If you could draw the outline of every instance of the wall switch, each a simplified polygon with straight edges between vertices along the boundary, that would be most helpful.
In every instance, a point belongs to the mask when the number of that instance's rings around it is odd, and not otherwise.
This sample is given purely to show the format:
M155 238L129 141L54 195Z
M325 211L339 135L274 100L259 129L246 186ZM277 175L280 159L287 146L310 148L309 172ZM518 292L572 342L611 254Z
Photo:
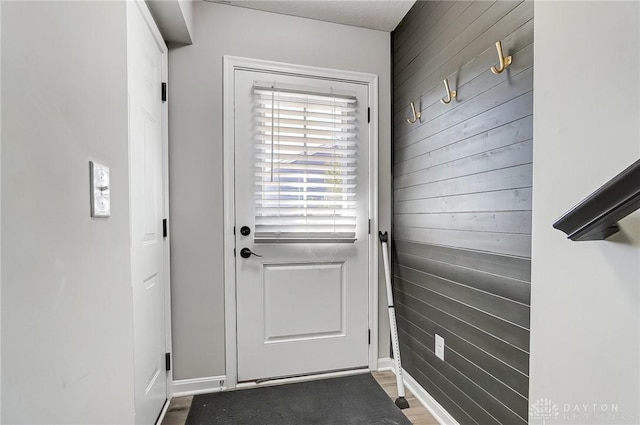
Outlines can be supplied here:
M91 203L91 217L110 217L110 172L107 166L90 161Z
M435 352L436 356L442 360L444 360L444 350L445 344L444 339L440 336L436 334L435 337Z

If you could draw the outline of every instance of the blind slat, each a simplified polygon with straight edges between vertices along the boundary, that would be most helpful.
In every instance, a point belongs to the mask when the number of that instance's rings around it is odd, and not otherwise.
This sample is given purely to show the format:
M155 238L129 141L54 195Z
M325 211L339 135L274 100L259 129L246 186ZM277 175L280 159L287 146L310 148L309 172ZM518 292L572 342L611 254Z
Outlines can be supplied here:
M280 205L282 206L268 207L261 207L256 209L256 217L274 217L295 216L299 216L303 215L308 217L335 216L341 216L346 217L355 216L356 210L355 206L351 208L345 207L337 211L332 209L324 208L306 208L298 206L288 206Z
M304 160L306 163L321 162L325 165L333 165L333 163L340 164L348 164L356 162L356 158L352 156L325 156L319 155L311 157L307 155L283 154L274 155L275 157L268 153L262 153L260 152L255 154L256 158L266 160L270 162L273 160L276 164L286 160L293 161L300 161ZM327 178L331 177L330 173L327 173ZM302 156L308 157L303 160Z
M353 231L353 225L348 224L344 225L331 224L331 232L327 232L327 225L321 224L317 225L299 224L288 224L282 225L278 225L279 230L278 233L310 233L312 232L329 234L334 232L343 233L349 233ZM256 231L260 231L276 233L270 230L271 225L256 225Z
M289 89L270 87L261 88L255 85L254 92L258 97L271 98L274 96L285 99L296 99L306 102L304 103L323 102L331 101L335 103L350 104L355 103L356 101L355 97L348 95L342 95L326 93L319 93L304 89Z
M296 180L286 180L289 179L298 179L306 177L314 180L324 177L317 173L312 173L311 171L308 173L284 172L277 172L277 175L280 179L280 181L287 181L290 183L294 183L294 181L296 185L310 185L314 183L308 183L300 182ZM256 176L262 178L255 183L259 186L272 183L268 180L260 180L264 177L272 177L270 172L261 172L256 172ZM342 174L338 175L334 174L333 177L334 179L345 180L352 180L356 178L356 176L352 174Z
M339 129L333 130L316 130L308 128L279 127L277 126L255 126L255 130L263 133L267 135L302 137L310 138L314 136L318 136L325 138L329 138L329 140L339 140L352 138L356 137L356 133L344 131Z
M331 188L348 189L355 188L355 184L345 184L341 183L337 184L331 183L303 182L280 182L261 181L257 182L257 186L265 186L269 187L275 184L279 184L281 188L287 188L287 189L296 187L305 190L316 188ZM324 190L323 194L327 193ZM352 193L346 193L350 195ZM269 189L269 194L271 191Z
M336 119L343 115L355 114L356 108L352 107L328 104L310 103L305 104L299 102L274 99L260 99L256 102L256 106L267 108L278 109L277 113L281 113L281 111L308 111L312 113L317 113L332 114Z
M294 207L303 208L315 208L320 207L331 210L338 209L345 207L355 206L355 201L338 199L333 200L329 199L266 199L256 199L255 201L258 206L270 208Z
M287 216L286 218L276 217L258 217L256 220L256 225L269 225L286 223L284 225L298 225L302 224L319 225L317 224L330 225L336 224L343 225L356 225L356 217L337 217L333 216L327 217L317 217L295 216Z
M315 153L322 153L333 154L337 152L342 155L353 155L357 153L355 149L328 147L320 147L293 145L276 145L263 144L255 146L260 151L274 152L277 156L278 153L303 153L305 152L314 154Z
M326 191L312 191L307 188L303 188L304 190L293 191L279 190L276 194L269 190L261 191L257 191L255 195L262 197L262 199L271 200L276 200L280 201L282 197L300 197L304 196L323 197L328 198L324 195L326 195ZM346 193L342 192L336 196L336 198L343 197L351 197L355 196L355 193ZM296 200L296 202L302 202L300 199L300 201Z
M283 171L298 170L308 170L308 165L303 163L275 163L263 168L257 165L256 164L256 168L260 170L270 170L273 168L275 173ZM326 165L322 164L315 164L313 172L327 170L329 170L333 173L337 174L334 164ZM342 166L339 171L343 173L356 171L356 166Z
M263 107L255 106L253 111L259 115L256 116L260 118L260 114L272 116L274 119L283 118L292 118L303 119L311 121L330 122L352 122L356 120L356 117L352 115L339 115L329 112L313 112L302 110L292 109L288 110L284 109L280 109L275 111L270 107Z
M335 139L333 140L325 138L311 138L299 137L281 136L277 137L278 140L271 140L276 138L270 135L260 134L255 135L256 140L260 141L264 144L290 144L288 145L306 144L309 146L321 146L329 144L337 146L354 146L358 143L355 139L351 140L339 140Z
M315 120L308 120L305 116L284 118L267 116L258 116L256 120L259 123L265 125L273 125L280 128L285 127L299 128L302 127L315 129L332 130L349 130L357 128L355 122L335 122Z

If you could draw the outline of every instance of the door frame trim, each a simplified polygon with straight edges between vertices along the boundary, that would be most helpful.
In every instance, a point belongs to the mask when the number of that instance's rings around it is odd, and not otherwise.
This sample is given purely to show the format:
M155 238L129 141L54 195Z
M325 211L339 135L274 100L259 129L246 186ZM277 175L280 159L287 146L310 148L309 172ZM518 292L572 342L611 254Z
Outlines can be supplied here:
M377 370L378 352L378 262L379 248L377 232L378 226L378 142L379 138L378 109L378 76L374 74L298 65L225 55L223 59L223 196L223 235L224 245L223 258L225 321L225 350L226 388L232 389L237 387L237 334L235 258L234 254L235 238L233 231L235 218L234 145L234 122L235 70L244 70L273 72L288 75L323 78L368 85L369 106L371 110L369 128L370 133L369 142L370 151L369 160L369 218L371 222L369 238L369 268L368 272L369 308L368 321L371 332L371 342L369 346L369 370Z

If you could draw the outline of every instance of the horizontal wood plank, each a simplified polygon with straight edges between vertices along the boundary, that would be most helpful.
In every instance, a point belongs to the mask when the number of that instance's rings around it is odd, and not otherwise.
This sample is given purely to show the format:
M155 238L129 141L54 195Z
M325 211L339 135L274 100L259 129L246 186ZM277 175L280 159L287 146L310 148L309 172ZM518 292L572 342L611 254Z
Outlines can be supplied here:
M531 235L499 233L477 232L435 229L407 229L399 227L395 229L396 238L407 241L423 243L428 243L445 246L500 254L526 258L531 258Z
M406 146L401 146L394 141L394 161L399 162L436 150L460 140L475 136L532 115L533 105L533 92L529 92L523 95L515 97L503 104L477 115L440 132L424 138L417 142Z
M445 196L441 197L398 201L394 203L394 211L398 214L420 213L426 211L430 213L499 211L530 211L532 206L531 201L532 189L528 187L519 189L512 189L497 191Z
M424 58L435 52L439 52L444 47L448 45L455 34L463 30L465 26L477 19L478 14L492 6L493 2L456 1L451 3L451 5L442 16L429 22L425 22L411 37L412 43L401 43L407 45L408 53L400 57L397 63L394 58L394 68L401 70L410 70L416 61L416 58ZM393 79L399 84L402 79ZM417 66L422 65L418 62ZM402 51L399 47L398 51Z
M534 45L533 2L474 2L441 2L415 7L392 35L393 65L393 216L392 249L394 292L403 362L409 373L435 397L460 423L492 424L527 424L531 263ZM514 62L505 72L496 75L489 70L498 62L494 43L499 40ZM445 362L434 356L434 334L446 338ZM445 77L458 96L449 104L442 104ZM411 101L422 114L420 121L408 124Z
M459 37L460 43L454 47L447 49L445 54L438 57L439 61L434 61L428 56L424 57L421 61L413 60L421 66L414 66L408 70L401 70L396 67L394 69L394 90L394 101L402 101L402 96L408 92L416 92L425 87L430 88L437 85L437 80L450 75L464 64L477 57L484 52L493 48L496 41L505 39L524 25L533 19L533 2L525 1L513 8L501 19L474 39ZM516 2L498 2L494 7L509 7ZM399 72L403 72L402 80L398 78ZM506 48L510 50L511 46L505 44ZM496 56L491 66L495 65ZM430 82L423 86L425 80Z
M449 110L423 125L417 126L408 133L394 137L394 142L397 143L398 148L409 146L433 135L458 125L469 119L512 100L517 97L523 95L532 91L533 81L533 68L528 68L527 70L515 75L508 80L479 95L468 101L462 103L458 106ZM532 114L532 102L528 113Z
M449 179L483 173L490 171L523 165L532 163L533 141L528 140L509 145L471 156L457 159L446 163L408 173L402 175L394 176L394 189L398 189ZM408 201L402 201L398 203L407 202Z
M520 349L488 333L474 325L466 322L447 312L437 309L418 299L399 290L394 290L394 305L405 306L409 309L427 318L435 323L442 328L447 330L459 336L471 344L483 350L524 375L528 376L529 370L529 361L528 352ZM404 316L412 318L415 316Z
M530 187L532 176L532 163L484 171L470 175L462 176L410 186L403 188L398 188L394 193L394 201L398 202L410 200L484 192L489 192Z
M418 354L410 351L406 352L404 347L400 346L401 351L405 352L403 360L403 367L408 370L412 370L411 375L431 396L435 398L438 402L447 412L453 416L460 425L481 425L472 418L460 405L464 405L469 401L463 400L461 402L455 387L451 387L447 381L442 381L442 378L434 375L428 376L420 370L416 366L421 360ZM434 382L439 382L445 389L443 390Z
M404 241L397 239L392 239L392 254L399 255L403 253L464 269L473 270L495 276L501 276L525 282L530 282L531 269L531 259L526 259L468 250ZM473 277L474 280L479 277ZM454 281L459 278L453 278Z
M425 344L429 347L433 346L433 336L437 334L444 338L446 347L454 351L471 363L493 377L496 380L502 383L516 393L521 397L526 399L528 395L528 376L513 368L482 349L465 340L465 339L412 310L402 304L397 304L396 311L399 321L405 320L422 330L430 336Z
M481 423L496 423L515 425L526 425L527 421L509 409L493 396L481 388L478 384L455 368L450 363L446 361L446 351L445 354L445 362L438 359L433 352L425 347L420 340L412 335L408 331L401 330L399 336L403 345L419 351L424 362L422 367L427 366L424 371L428 370L435 371L440 374L447 377L447 380L453 385L464 392L481 410L475 409L473 405L469 404L467 408L474 408L474 417L485 416Z
M458 2L445 1L421 1L415 3L416 7L411 9L403 20L408 25L399 25L397 35L394 31L394 38L395 44L392 57L395 66L402 60L407 60L406 57L409 56L409 61L414 59L418 55L413 48L416 44L425 42L425 35L428 34L428 29L432 28L437 22L442 21L446 13ZM469 6L472 2L467 2Z
M478 366L470 362L451 347L445 338L445 362L475 385L465 385L473 393L480 393L480 397L471 395L473 399L483 398L490 401L481 405L488 407L488 412L503 422L513 420L526 420L528 413L528 400ZM442 361L435 357L434 348L434 335L429 334L419 327L399 316L398 321L402 322L405 333L418 341L433 355L434 363L432 364L437 370ZM519 416L514 419L513 414Z
M394 88L402 91L404 84L414 76L428 75L432 69L436 69L448 61L450 57L463 50L470 44L470 40L482 38L485 33L496 27L496 23L505 18L509 21L513 21L512 26L516 28L523 24L526 20L521 22L517 19L524 13L510 13L525 3L499 1L492 3L481 1L476 1L453 22L449 21L446 30L436 35L435 40L424 48L419 56L422 60L415 60L403 66L398 65L394 78ZM505 25L497 26L502 29ZM410 81L408 85L414 85Z
M426 1L415 2L411 8L393 31L393 36L392 38L398 47L404 45L411 36L412 33L422 26L421 24L425 21L425 17L433 11L433 9L442 3L450 3L446 0L440 0L436 1ZM391 52L395 55L396 49Z
M490 43L485 45L477 46L478 52L464 51L453 57L445 64L430 75L425 77L418 85L407 90L394 90L394 102L398 104L398 108L394 113L399 114L410 101L418 101L423 105L430 105L442 96L442 80L450 77L450 82L455 84L454 89L461 88L466 84L488 70L496 64L497 56L495 46ZM513 32L502 39L503 50L513 57L512 67L519 70L522 61L520 57L526 48L533 43L533 20L529 20ZM496 75L496 82L502 82L504 78L508 78L509 73ZM398 122L394 118L394 127ZM530 66L526 64L525 68Z
M459 159L483 153L528 140L533 139L533 120L531 115L479 134L450 144L416 156L402 160L397 157L393 159L398 162L394 165L394 175L399 176Z
M489 334L508 343L521 350L527 352L529 351L529 333L527 329L520 327L489 314L485 312L441 295L427 288L423 282L414 282L401 278L395 274L395 289L413 297L441 311L445 311L461 320L475 325Z
M481 405L465 392L465 387L458 382L458 376L452 373L450 369L445 367L444 373L439 371L427 360L430 356L428 351L417 341L412 338L401 331L399 334L400 345L400 349L403 354L403 360L413 372L428 378L426 390L430 393L433 386L446 392L464 412L474 419L475 422L481 425L496 425L500 422L488 413Z
M531 211L493 211L491 212L455 213L432 213L398 214L394 214L394 223L401 227L431 229L456 230L512 233L527 234L531 234Z
M529 306L525 304L520 303L479 290L470 286L463 285L426 272L414 269L401 265L397 265L394 270L394 276L405 281L413 282L423 288L442 296L508 322L515 324L522 328L529 329Z
M411 253L399 253L394 256L395 265L425 272L442 278L452 282L474 288L481 291L525 305L530 305L530 282L508 277L495 275L495 274L471 268L468 263L463 266L452 264L435 259L420 257Z
M400 137L421 127L483 94L495 88L501 84L533 67L533 44L529 44L515 55L519 56L517 63L508 68L508 74L503 73L496 76L488 67L475 71L479 74L475 78L463 83L454 77L449 82L451 90L457 90L456 98L449 104L444 104L439 100L446 95L444 84L438 85L421 97L419 102L421 115L420 121L414 124L407 123L406 116L411 113L410 105L408 104L394 116L394 136ZM399 104L402 109L403 104Z

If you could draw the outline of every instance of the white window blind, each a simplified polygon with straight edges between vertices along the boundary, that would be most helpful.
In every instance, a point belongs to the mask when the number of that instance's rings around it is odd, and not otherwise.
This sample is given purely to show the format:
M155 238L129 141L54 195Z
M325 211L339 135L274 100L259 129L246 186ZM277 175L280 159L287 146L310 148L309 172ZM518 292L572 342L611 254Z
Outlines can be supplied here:
M356 232L356 208L357 124L356 117L357 99L351 95L325 94L307 90L277 87L256 83L254 87L255 181L255 242L354 242Z

